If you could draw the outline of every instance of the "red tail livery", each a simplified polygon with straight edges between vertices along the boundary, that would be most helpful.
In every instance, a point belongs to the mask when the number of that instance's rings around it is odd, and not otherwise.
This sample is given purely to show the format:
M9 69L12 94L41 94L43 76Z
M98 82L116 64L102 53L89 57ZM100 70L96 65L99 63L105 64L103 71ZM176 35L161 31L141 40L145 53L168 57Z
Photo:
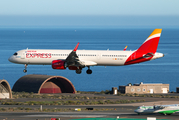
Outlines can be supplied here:
M131 56L130 54L130 57L126 60L125 65L133 64L147 61L152 59L155 54L156 53L159 41L162 30L163 29L155 29L146 40L136 51L135 50Z

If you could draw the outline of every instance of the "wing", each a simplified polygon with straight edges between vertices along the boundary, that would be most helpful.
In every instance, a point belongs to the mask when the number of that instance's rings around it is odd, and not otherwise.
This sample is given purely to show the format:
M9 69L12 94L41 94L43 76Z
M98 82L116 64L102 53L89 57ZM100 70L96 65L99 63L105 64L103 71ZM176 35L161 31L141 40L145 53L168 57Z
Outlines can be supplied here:
M79 43L77 43L76 47L74 49L69 55L66 59L66 61L67 67L71 66L82 67L82 68L86 66L79 60L79 58L76 53L77 49L78 49Z
M81 60L82 63L86 66L93 66L97 65L97 63L92 61Z

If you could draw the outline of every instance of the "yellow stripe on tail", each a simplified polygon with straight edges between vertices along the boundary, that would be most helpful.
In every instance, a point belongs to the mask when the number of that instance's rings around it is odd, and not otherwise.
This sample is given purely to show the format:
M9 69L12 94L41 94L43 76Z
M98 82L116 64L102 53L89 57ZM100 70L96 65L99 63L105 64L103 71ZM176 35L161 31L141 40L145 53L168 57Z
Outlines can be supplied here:
M158 34L162 32L162 29L155 29L149 36L148 38L156 34Z

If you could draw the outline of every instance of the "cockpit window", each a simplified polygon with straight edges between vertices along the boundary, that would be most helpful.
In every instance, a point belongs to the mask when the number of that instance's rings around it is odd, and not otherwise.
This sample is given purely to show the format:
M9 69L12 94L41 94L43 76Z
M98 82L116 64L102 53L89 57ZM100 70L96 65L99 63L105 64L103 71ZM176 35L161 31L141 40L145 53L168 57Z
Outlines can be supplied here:
M16 53L12 54L16 56L17 55L18 55L17 51Z

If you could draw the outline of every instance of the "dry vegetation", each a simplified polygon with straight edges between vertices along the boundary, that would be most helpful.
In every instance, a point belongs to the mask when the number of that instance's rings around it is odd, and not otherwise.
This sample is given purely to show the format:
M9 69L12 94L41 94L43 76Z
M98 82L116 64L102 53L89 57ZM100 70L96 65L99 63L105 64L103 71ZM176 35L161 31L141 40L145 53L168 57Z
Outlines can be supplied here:
M145 100L122 100L118 99L112 100L105 99L107 98L101 95L104 94L110 94L109 91L103 91L101 92L78 92L78 94L41 94L22 92L13 92L13 99L9 100L10 99L4 99L0 100L0 104L3 105L8 105L9 107L5 106L7 107L0 108L0 112L54 112L76 111L73 109L55 108L51 109L47 109L47 108L40 110L40 108L27 107L30 106L39 105L48 106L53 105L58 107L62 105L95 105L114 104L132 103L139 102L144 102ZM113 109L107 109L103 108L101 109L92 109L95 111L104 111L115 110ZM17 107L11 107L11 105L17 105ZM82 109L80 110L84 111L87 109ZM18 105L21 105L19 108ZM98 95L93 95L96 94ZM21 107L24 106L26 107Z

